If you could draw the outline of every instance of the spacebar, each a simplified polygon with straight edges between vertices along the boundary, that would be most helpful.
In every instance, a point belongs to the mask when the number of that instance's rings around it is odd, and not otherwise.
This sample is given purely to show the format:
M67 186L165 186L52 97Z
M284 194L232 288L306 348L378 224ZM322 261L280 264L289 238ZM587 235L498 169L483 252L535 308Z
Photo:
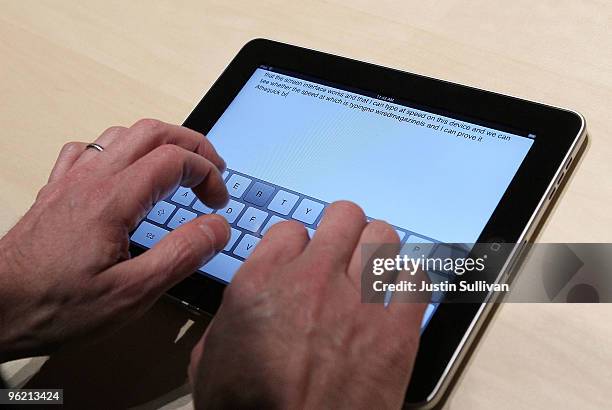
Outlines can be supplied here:
M222 253L221 252L199 269L208 274L216 277L229 283L238 269L239 269L243 262L239 260Z

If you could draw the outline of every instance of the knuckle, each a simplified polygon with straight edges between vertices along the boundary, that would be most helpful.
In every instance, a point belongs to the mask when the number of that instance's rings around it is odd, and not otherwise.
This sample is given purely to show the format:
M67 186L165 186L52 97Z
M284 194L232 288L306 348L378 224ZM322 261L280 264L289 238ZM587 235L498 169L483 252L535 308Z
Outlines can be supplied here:
M81 144L78 142L72 141L63 145L61 150L61 154L63 154L70 153L75 151L81 147Z
M57 191L57 184L51 183L42 187L38 192L36 197L36 201L41 201L47 198L53 191Z
M341 200L332 203L328 208L327 212L336 215L351 219L365 219L365 215L362 209L356 204L350 201L345 200Z
M158 147L154 150L156 155L165 159L173 160L178 161L182 155L184 151L183 149L175 145L171 144L165 144Z
M370 221L369 225L374 237L382 242L395 242L399 241L399 237L395 229L391 225L384 221L380 220L375 220L371 222Z
M296 221L291 220L289 221L285 221L274 224L269 230L268 233L269 236L275 236L281 234L284 236L297 236L305 233L306 230L304 225Z
M145 118L137 121L133 124L131 128L140 132L144 134L154 134L164 126L164 122L155 119Z
M204 134L201 134L201 140L200 144L202 151L203 155L207 158L211 158L212 157L216 154L216 150L215 150L213 145L212 144Z
M108 128L102 133L102 135L107 134L117 134L122 132L126 130L126 128L122 126L112 126Z

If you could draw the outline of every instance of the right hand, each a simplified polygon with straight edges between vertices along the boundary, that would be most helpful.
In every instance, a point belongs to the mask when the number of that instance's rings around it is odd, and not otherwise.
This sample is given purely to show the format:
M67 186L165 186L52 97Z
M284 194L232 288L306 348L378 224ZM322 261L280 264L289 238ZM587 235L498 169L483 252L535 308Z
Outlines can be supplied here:
M387 309L381 304L361 303L362 244L399 243L397 235L392 226L380 221L367 223L364 213L354 204L342 201L329 206L313 239L309 241L305 227L295 221L275 224L261 241L226 289L221 307L203 338L193 351L190 372L196 408L259 407L302 408L401 408L419 342L419 330L425 303L391 303Z

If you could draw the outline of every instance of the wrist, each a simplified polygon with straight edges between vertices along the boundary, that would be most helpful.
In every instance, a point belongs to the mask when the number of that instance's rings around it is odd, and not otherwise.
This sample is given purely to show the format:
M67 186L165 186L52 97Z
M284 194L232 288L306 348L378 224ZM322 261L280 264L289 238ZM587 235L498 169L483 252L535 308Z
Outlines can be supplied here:
M33 284L28 284L28 273L23 258L19 257L18 248L13 244L11 232L0 240L0 363L29 356L36 353L36 346L40 345L34 333L30 331L33 327L32 316L35 312L33 308L34 299L31 293Z
M368 377L368 380L364 380L360 381L362 375L368 375L368 369L363 368L358 372L350 372L342 375L338 380L338 382L333 384L321 382L311 388L304 399L303 408L324 408L330 403L343 403L340 407L349 409L362 408L401 409L403 404L405 393L405 389L376 382L375 378Z

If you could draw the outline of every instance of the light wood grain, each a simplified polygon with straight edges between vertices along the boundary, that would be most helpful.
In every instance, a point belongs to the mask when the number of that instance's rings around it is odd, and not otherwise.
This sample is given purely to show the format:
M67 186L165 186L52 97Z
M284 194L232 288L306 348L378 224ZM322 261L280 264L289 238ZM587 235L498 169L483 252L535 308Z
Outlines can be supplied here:
M586 115L591 140L589 147L538 238L545 242L607 242L612 238L612 191L611 176L612 140L609 132L612 106L612 3L604 0L489 1L337 1L288 2L284 1L114 1L0 0L0 121L3 131L0 141L0 233L8 230L28 208L47 177L60 147L69 140L90 141L109 125L128 125L141 117L154 117L180 123L242 45L252 38L265 37L576 110ZM506 305L499 311L449 400L447 408L603 408L612 402L610 386L612 379L612 306ZM4 366L4 371L17 385L31 376L41 360L17 362ZM143 406L177 408L190 406L185 390L175 390Z

